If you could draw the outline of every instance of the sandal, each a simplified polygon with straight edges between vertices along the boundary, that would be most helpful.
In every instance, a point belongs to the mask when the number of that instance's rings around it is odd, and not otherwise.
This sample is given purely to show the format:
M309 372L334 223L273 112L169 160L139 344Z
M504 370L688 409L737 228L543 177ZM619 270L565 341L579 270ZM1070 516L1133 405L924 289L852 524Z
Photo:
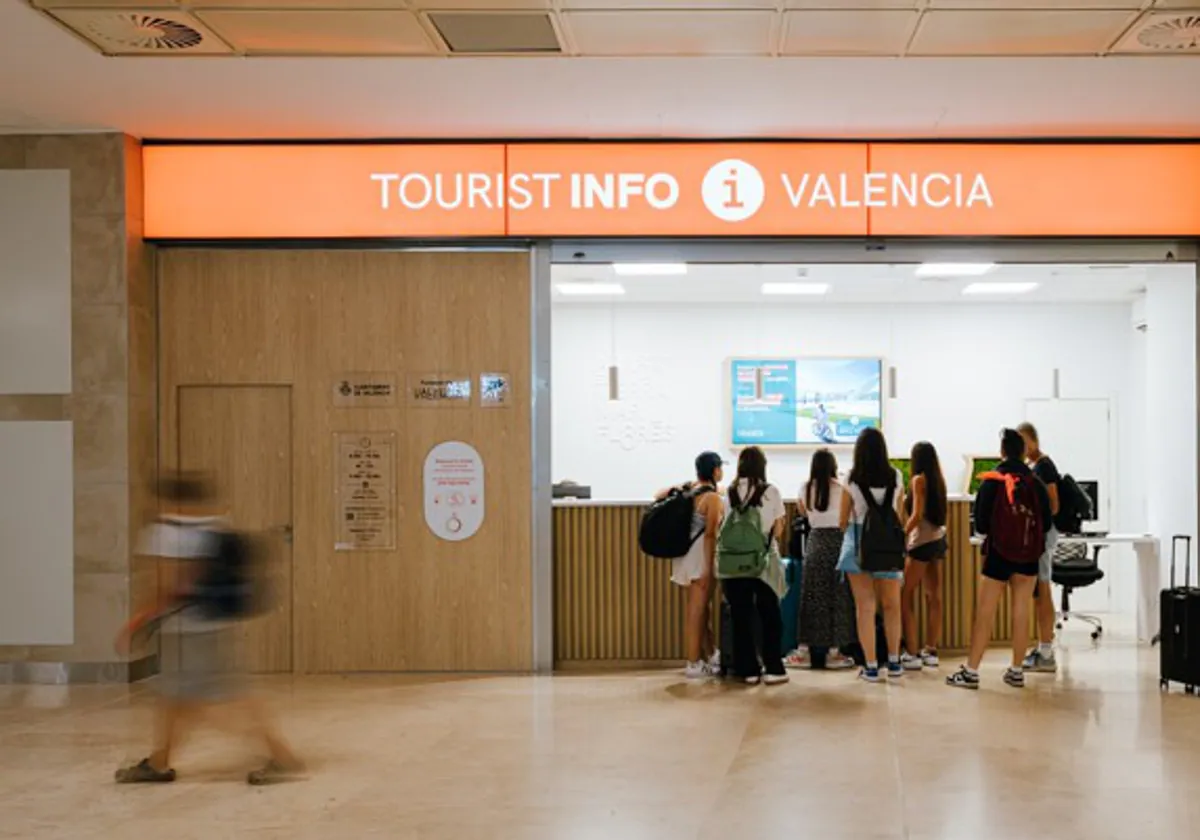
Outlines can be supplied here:
M170 783L175 781L177 775L173 769L159 770L153 767L148 758L135 765L117 770L114 777L116 782L120 784L161 783Z
M271 759L262 768L250 772L247 777L247 783L253 786L262 786L295 780L305 771L302 763L285 764Z

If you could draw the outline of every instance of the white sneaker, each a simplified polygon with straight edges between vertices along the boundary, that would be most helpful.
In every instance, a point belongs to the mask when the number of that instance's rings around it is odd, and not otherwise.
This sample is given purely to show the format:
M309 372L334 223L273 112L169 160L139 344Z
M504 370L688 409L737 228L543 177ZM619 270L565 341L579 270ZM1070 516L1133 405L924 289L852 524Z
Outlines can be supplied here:
M701 661L695 661L687 664L683 672L685 677L690 680L698 680L707 679L712 676L712 671L708 663Z
M855 664L853 659L844 655L839 652L835 653L831 652L826 658L825 668L829 670L842 670L854 667Z
M721 674L721 651L716 649L710 658L708 663L712 674Z
M940 662L937 651L933 649L926 648L920 652L920 657L925 667L934 668L939 668Z
M766 674L763 680L766 686L773 686L785 684L789 682L790 678L788 674L784 673L785 674Z
M749 686L756 686L760 684L761 680L760 676L748 676L744 678L745 684Z
M901 662L903 669L911 671L920 671L924 666L923 659L919 656L915 656L905 653L901 655Z

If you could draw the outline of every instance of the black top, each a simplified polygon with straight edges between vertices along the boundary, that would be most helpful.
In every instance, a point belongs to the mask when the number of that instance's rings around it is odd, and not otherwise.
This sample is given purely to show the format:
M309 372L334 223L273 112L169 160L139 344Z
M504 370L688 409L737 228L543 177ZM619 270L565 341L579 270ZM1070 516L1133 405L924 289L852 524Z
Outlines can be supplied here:
M1001 482L990 479L981 484L974 503L974 527L977 534L986 536L989 532L991 518L997 493L1001 487ZM1039 479L1035 484L1041 514L1043 532L1049 532L1053 524L1050 499L1044 483ZM1032 475L1037 474L1021 461L1003 461L995 470L1003 475L1014 474ZM990 543L987 551L991 552Z
M1056 465L1050 457L1043 455L1032 467L1033 473L1048 487L1052 485L1056 485L1063 479Z

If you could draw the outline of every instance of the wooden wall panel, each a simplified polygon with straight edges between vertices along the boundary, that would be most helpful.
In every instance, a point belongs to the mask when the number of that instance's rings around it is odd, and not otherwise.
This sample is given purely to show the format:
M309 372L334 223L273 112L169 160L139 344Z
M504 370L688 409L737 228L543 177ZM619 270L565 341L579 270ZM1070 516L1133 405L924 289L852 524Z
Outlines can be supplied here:
M525 253L427 253L163 249L159 259L163 465L176 465L177 387L196 384L288 384L293 392L294 664L300 672L421 670L528 670L531 666L530 263ZM335 431L395 431L397 435L398 548L387 552L334 552L333 441ZM508 372L514 390L511 408L412 409L401 396L393 408L334 408L330 397L333 378L349 371L392 371L402 387L408 373ZM474 444L485 462L487 518L478 535L459 544L435 539L424 523L421 469L427 452L437 442L456 439Z
M669 563L645 557L638 549L636 534L643 507L636 505L562 505L554 508L555 658L558 667L638 666L683 660L683 592L669 582ZM970 544L971 529L969 503L951 502L948 527L949 557L943 568L944 580L943 651L963 651L968 647L982 562L979 549ZM993 644L1004 645L1011 639L1011 604L1007 595L1002 600L993 631ZM922 597L920 620L924 630L924 601Z

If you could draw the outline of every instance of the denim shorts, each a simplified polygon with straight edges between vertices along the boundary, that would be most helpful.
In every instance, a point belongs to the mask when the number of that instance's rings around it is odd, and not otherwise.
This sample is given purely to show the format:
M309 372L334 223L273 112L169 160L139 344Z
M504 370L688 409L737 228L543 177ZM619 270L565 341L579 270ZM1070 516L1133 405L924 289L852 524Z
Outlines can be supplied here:
M841 550L836 570L846 574L864 574L859 565L858 535L862 527L852 523L844 533ZM903 580L903 571L890 571L869 573L875 580Z

